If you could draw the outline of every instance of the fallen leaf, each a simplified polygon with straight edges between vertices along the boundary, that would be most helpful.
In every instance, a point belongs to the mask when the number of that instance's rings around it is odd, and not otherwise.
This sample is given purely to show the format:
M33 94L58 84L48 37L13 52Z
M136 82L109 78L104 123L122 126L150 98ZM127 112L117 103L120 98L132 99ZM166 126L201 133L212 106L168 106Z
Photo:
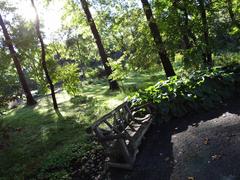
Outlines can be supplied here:
M212 158L212 160L219 160L221 157L221 155L214 155L210 158Z
M209 143L209 139L207 138L205 138L203 143L206 145L210 144Z

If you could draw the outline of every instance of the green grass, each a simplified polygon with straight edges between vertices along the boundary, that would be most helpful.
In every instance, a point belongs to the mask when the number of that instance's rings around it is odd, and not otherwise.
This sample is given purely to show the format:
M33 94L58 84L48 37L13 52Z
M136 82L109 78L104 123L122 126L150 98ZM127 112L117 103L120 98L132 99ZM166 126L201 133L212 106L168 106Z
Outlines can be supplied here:
M5 116L0 119L0 179L23 179L36 177L40 179L57 179L69 176L72 161L80 157L85 153L92 148L92 142L89 142L89 136L86 132L86 128L90 126L93 122L118 105L125 99L127 95L131 95L136 88L144 88L149 85L156 83L161 76L158 72L153 74L139 73L130 73L128 78L124 81L120 92L109 92L106 80L93 80L93 82L84 82L80 93L77 97L72 97L63 91L57 94L57 98L61 113L64 118L59 117L52 108L51 97L47 96L39 98L38 103L35 107L27 107L21 106L16 109L8 111Z
M60 154L68 147L79 143L82 145L87 144L88 138L85 129L91 122L91 118L93 120L99 116L93 111L95 106L92 101L90 104L80 104L77 108L75 104L67 102L60 103L60 109L65 115L64 119L58 117L51 107L47 98L40 99L39 105L34 108L26 107L21 107L12 111L5 117L2 120L1 126L0 141L3 145L0 151L0 177L7 179L24 179L24 177L31 176L39 173L37 172L43 170L43 167L51 161L55 154ZM64 164L64 157L59 162ZM81 112L85 112L87 114L78 114ZM69 162L70 160L76 157L70 157ZM84 147L81 153L84 153ZM71 149L69 151L70 154Z

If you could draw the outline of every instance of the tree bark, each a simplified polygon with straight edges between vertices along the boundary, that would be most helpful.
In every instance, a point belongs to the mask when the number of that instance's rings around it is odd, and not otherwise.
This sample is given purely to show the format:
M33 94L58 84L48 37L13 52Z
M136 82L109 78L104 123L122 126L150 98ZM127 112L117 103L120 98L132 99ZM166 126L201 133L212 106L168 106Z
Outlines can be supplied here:
M104 66L107 77L109 78L109 77L112 73L113 72L111 68L107 59L107 55L102 42L101 37L97 29L88 6L88 2L85 0L80 0L81 4L86 16L88 22L91 29L93 35L95 39L99 52L100 56L102 60L103 66ZM119 86L116 80L110 79L108 79L110 88L110 90L118 90L119 88Z
M199 8L201 16L201 18L203 29L203 34L205 46L205 53L203 54L204 62L207 65L211 65L213 64L212 57L211 46L210 48L208 26L206 11L204 1L205 0L198 0L199 4Z
M0 25L2 28L6 43L8 47L13 60L19 77L19 82L20 80L21 85L26 96L27 101L27 105L35 105L36 103L36 102L33 97L30 90L25 77L24 73L23 73L21 65L16 52L12 43L12 41L6 27L2 18L1 13L0 15Z
M44 72L47 80L50 87L52 99L53 101L53 105L54 109L58 111L58 106L55 94L54 86L51 78L48 71L46 61L46 54L45 47L42 36L41 37L40 27L40 23L38 13L36 7L34 3L34 0L31 0L31 2L36 14L36 19L35 26L38 38L40 42L41 48L41 61Z
M232 21L232 24L235 25L240 29L240 25L239 20L238 22L232 9L233 4L232 6L232 0L227 0L227 5L229 14Z
M182 18L183 20L183 25L184 26L180 27L182 32L183 39L185 46L186 49L190 49L192 47L192 43L191 45L189 38L190 33L188 33L192 30L189 30L188 14L187 9L184 8L183 10L184 14L184 17Z
M166 50L164 46L164 44L157 25L155 20L153 16L152 10L148 1L149 0L141 0L143 6L144 12L146 16L151 33L154 39L156 45L158 49L158 53L160 57L163 67L167 77L174 76L175 74L174 70L170 61Z

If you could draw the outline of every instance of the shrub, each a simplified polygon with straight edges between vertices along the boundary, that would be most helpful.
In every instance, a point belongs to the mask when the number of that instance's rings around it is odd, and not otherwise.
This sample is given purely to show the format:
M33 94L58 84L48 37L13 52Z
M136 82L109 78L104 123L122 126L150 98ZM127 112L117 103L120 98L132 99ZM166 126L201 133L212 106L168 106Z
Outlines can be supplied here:
M58 68L58 74L56 78L58 82L59 81L62 82L63 89L65 89L69 94L74 96L78 93L80 88L79 85L79 75L78 68L77 64L69 64Z
M174 76L165 81L160 81L156 84L138 92L132 98L133 104L138 104L142 103L149 102L153 104L153 108L156 112L158 119L161 119L162 121L166 121L176 117L181 117L185 115L190 112L200 110L208 110L222 103L226 99L231 97L235 92L239 91L240 87L240 65L235 64L224 67L216 67L212 69L197 71L193 73L187 77L180 77Z

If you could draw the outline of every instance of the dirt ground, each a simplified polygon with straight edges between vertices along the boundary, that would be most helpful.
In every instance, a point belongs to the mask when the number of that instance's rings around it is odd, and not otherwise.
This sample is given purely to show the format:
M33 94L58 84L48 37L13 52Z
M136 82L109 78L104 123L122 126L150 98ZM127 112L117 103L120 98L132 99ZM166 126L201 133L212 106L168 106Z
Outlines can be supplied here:
M140 149L133 171L114 169L110 170L110 179L115 180L129 179L130 180L240 180L240 98L238 97L233 100L229 100L226 104L209 112L203 112L196 114L192 114L184 118L178 119L173 122L159 126L154 125L149 129L145 139L142 143Z

